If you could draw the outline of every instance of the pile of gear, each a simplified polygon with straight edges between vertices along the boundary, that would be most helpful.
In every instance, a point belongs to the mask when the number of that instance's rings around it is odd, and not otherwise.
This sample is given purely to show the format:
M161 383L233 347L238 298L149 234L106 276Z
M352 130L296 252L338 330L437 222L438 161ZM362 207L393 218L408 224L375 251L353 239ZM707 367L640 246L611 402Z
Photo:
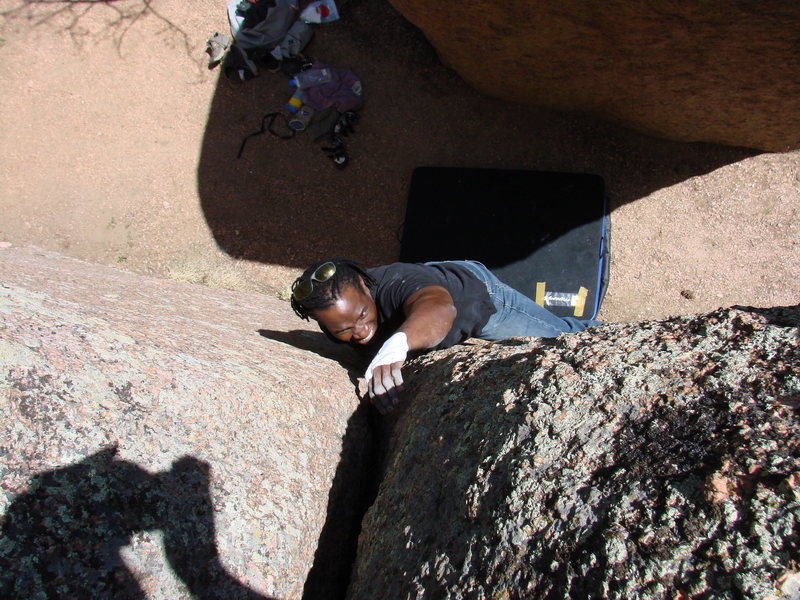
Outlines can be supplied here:
M231 36L217 32L208 39L206 51L209 55L209 69L221 65L226 78L235 81L249 81L264 71L283 74L289 78L291 96L282 109L265 115L262 120L261 129L245 137L238 152L240 158L248 138L268 132L282 139L290 139L298 132L305 131L313 141L325 143L322 148L338 169L343 169L349 161L343 137L353 133L358 111L363 105L362 81L349 69L335 67L306 56L302 53L313 37L312 24L329 22L340 18L334 0L315 0L300 11L298 0L230 0L228 7Z

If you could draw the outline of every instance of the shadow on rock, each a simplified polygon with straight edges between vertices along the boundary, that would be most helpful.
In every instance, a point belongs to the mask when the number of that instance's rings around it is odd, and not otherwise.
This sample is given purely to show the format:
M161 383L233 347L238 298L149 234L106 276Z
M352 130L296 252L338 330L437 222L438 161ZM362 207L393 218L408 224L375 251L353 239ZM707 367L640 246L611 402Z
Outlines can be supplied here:
M351 376L351 380L361 374L361 371L366 364L363 359L354 348L322 333L303 330L281 331L260 329L259 334L263 337L293 346L299 349L312 352L324 358L335 361L348 371Z
M117 447L110 447L69 466L40 473L30 480L29 490L16 498L4 517L0 542L0 597L26 599L34 597L130 600L144 599L146 595L133 573L126 567L120 551L136 532L159 529L163 532L166 557L175 574L195 597L201 599L224 598L248 600L272 600L244 586L230 575L221 564L215 541L214 513L209 490L209 465L189 456L177 460L169 471L151 474L134 463L116 459Z
M771 324L781 326L798 328L797 337L800 337L800 304L793 306L763 308L740 306L732 307L740 310L754 314L762 315Z
M321 532L313 564L304 586L302 600L344 600L349 582L352 566L356 557L357 543L363 517L376 495L379 483L378 454L379 415L371 405L362 402L350 418L343 440L341 456L329 494L326 520Z

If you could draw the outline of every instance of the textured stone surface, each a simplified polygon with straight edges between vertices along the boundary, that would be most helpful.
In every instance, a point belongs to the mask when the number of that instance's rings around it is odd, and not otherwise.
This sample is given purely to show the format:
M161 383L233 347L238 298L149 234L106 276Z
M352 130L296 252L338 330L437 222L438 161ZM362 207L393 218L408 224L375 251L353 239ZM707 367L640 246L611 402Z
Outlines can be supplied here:
M349 598L509 599L566 598L796 598L800 550L800 307L781 309L722 309L711 314L661 321L608 325L552 340L518 340L456 348L421 357L407 375L409 403L394 424L385 477L364 522Z
M0 515L0 598L187 598L190 590L197 598L300 598L323 529L331 484L339 466L343 434L359 429L351 417L358 404L347 370L336 361L299 348L303 339L311 350L319 333L291 331L299 322L285 303L276 299L139 276L38 251L0 248Z
M794 0L763 2L752 0L724 4L698 1L627 2L622 0L565 3L524 0L482 0L458 4L420 0L391 0L401 13L424 32L443 59L473 87L490 96L557 109L591 113L657 136L683 141L703 141L778 151L800 147L800 5Z

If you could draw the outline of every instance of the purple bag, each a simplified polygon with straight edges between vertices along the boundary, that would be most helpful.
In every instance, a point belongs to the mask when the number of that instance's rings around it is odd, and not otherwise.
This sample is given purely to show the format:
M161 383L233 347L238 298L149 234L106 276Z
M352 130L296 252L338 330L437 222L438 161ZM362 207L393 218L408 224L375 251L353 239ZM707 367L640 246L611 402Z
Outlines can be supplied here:
M363 105L362 85L360 79L349 69L332 67L315 60L311 68L327 68L331 70L333 76L329 82L304 89L304 103L310 106L316 111L320 111L332 106L339 112L354 111L360 109Z

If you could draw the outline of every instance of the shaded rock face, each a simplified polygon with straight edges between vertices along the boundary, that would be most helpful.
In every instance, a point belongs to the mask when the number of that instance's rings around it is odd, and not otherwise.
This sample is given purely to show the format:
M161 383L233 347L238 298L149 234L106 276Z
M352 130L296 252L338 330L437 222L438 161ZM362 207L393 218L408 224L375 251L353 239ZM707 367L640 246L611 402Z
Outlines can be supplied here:
M697 317L603 326L553 340L514 340L437 352L418 359L406 378L410 402L395 422L381 489L364 522L348 598L475 598L760 598L797 597L800 523L800 307L768 310L733 308Z
M326 521L330 488L339 468L345 433L363 436L365 425L352 417L358 402L346 368L337 362L297 347L304 338L312 350L317 331L286 331L299 323L286 304L277 299L143 277L34 250L1 248L0 259L0 598L301 598ZM276 340L295 339L294 346Z
M621 1L566 3L519 0L497 2L484 0L458 4L412 0L390 0L401 13L424 32L444 62L476 89L490 96L555 109L590 113L653 135L681 141L702 141L774 151L800 147L800 4L792 0L765 3L751 0L723 5L699 1L639 3Z

